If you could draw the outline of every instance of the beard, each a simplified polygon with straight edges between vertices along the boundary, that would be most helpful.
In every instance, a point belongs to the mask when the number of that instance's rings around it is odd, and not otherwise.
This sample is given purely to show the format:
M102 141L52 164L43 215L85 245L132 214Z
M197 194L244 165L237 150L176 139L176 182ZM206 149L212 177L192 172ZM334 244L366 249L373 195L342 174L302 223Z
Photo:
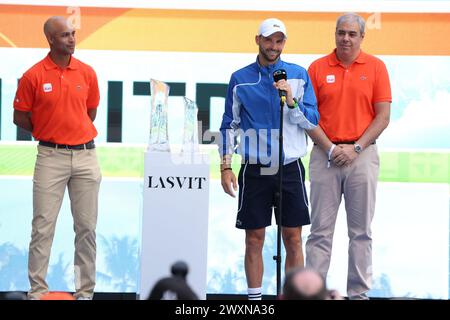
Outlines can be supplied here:
M268 50L263 50L261 47L259 51L260 54L264 59L265 60L271 63L277 61L281 54L282 53L278 51ZM274 53L276 55L271 55L270 53Z

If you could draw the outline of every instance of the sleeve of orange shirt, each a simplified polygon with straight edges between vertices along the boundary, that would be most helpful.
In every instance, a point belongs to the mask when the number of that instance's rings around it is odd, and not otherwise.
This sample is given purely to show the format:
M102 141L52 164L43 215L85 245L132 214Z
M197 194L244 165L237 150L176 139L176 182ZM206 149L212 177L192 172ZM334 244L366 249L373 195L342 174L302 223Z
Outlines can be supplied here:
M376 72L376 81L374 87L373 98L372 103L374 104L380 102L391 102L392 100L390 82L388 73L385 64L379 59Z
M95 71L91 68L90 67L91 72L90 79L89 90L88 97L86 103L87 108L90 109L97 108L100 100L99 90L97 77Z
M313 63L309 66L308 70L308 74L310 78L315 94L317 101L317 105L319 101L319 97L318 93L316 80L315 63Z
M22 76L22 77L19 81L18 87L16 92L16 96L15 96L13 105L14 109L21 111L27 112L31 111L33 104L34 106L35 89L31 81L26 76Z

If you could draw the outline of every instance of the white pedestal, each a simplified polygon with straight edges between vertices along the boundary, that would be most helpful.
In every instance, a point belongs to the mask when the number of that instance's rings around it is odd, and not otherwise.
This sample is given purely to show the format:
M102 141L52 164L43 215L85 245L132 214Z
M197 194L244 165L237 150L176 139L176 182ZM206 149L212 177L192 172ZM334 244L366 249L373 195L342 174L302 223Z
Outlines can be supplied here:
M146 300L153 287L158 280L171 275L170 269L173 263L179 260L185 261L189 267L189 272L187 278L188 283L201 300L206 298L207 262L209 187L209 166L208 155L199 153L182 155L166 152L146 152L144 163L144 186L142 228L140 258L140 281L138 291L139 299Z

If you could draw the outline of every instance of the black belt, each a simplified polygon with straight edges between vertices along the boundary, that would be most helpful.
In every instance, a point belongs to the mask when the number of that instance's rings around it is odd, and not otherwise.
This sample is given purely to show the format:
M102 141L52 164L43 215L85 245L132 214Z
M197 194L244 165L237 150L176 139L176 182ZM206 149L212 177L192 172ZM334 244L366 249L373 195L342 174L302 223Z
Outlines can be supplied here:
M354 144L357 142L355 141L332 141L332 144L338 145L339 144ZM376 144L376 141L374 141L370 144ZM315 142L314 145L317 145Z
M91 149L95 148L95 145L94 140L92 140L84 144L75 145L57 144L51 142L43 141L39 141L39 145L60 149L71 149L78 150Z
M332 143L337 145L340 144L354 144L357 142L355 141L332 141ZM370 144L376 144L376 141L374 141Z

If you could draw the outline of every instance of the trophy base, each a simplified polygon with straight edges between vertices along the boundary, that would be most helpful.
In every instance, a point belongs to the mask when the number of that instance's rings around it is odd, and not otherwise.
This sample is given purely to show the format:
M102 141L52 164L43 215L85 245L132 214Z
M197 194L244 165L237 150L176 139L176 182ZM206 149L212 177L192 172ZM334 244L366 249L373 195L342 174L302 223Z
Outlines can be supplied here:
M163 143L165 144L154 144L148 145L147 150L149 152L170 152L170 147L168 143Z

